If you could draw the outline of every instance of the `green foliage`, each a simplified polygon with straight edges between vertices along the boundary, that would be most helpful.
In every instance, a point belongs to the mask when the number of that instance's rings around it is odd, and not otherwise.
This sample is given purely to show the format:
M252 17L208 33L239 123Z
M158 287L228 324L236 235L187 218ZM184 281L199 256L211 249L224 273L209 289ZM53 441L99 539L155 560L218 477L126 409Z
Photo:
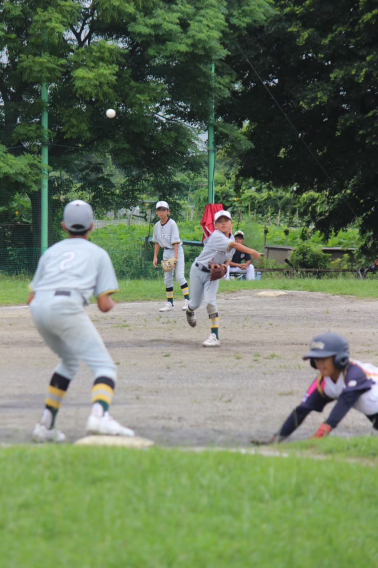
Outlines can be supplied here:
M332 269L349 269L352 267L352 263L350 262L350 258L348 254L344 254L342 260L341 258L330 262L329 267Z
M300 201L298 205L306 226L313 225L327 237L352 224L360 226L366 249L375 250L378 236L376 217L378 202L376 183L378 172L377 152L378 138L376 123L378 109L375 85L378 79L378 45L376 41L378 14L375 3L370 1L356 2L345 0L334 2L275 0L276 16L257 30L247 30L246 37L241 39L238 50L230 51L226 61L234 70L238 77L231 98L221 106L220 113L239 125L253 145L250 149L237 155L240 176L244 179L251 178L273 183L275 187L292 187L295 183ZM262 87L269 86L270 94ZM279 102L282 113L274 101Z
M328 268L330 259L328 255L324 253L315 246L308 242L300 243L292 253L290 259L291 262L297 269L302 268Z

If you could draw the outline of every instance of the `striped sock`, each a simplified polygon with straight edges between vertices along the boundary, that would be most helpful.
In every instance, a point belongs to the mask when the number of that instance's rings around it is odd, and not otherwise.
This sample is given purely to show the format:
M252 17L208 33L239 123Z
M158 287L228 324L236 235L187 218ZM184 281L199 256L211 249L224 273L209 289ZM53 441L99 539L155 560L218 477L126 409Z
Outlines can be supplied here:
M218 313L214 313L209 315L211 329L211 333L215 334L217 339L219 339L219 318Z
M42 423L49 429L54 427L56 417L62 403L63 399L70 384L70 380L56 373L54 373L49 384L47 396L45 404L45 410L42 419Z
M183 295L186 300L190 300L188 285L187 283L186 283L181 286L181 287Z
M166 293L167 301L172 304L172 306L174 305L173 298L173 287L168 287L170 288L166 288Z
M103 408L104 412L107 412L111 403L114 392L115 386L115 381L111 379L104 377L98 377L94 382L92 389L92 404L100 404Z

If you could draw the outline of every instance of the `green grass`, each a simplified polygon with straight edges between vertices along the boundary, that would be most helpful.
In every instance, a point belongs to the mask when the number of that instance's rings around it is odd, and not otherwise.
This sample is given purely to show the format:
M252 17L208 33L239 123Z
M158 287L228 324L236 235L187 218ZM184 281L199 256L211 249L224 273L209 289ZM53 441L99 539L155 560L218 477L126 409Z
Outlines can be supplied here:
M338 462L334 460L316 461L295 457L285 458L244 455L221 452L196 453L158 449L140 451L111 448L49 447L16 447L0 450L1 501L0 516L1 567L26 566L30 568L60 567L81 568L177 568L243 568L255 566L262 568L320 568L376 566L378 562L377 531L377 467Z
M288 452L296 454L299 452L302 455L322 455L326 457L336 457L342 459L346 458L350 459L373 460L378 467L378 437L374 436L369 436L350 438L345 439L332 436L321 440L309 440L293 443L284 443L274 447L283 452Z
M263 275L262 280L249 282L241 280L220 281L220 292L226 293L249 289L257 290L266 289L273 289L298 291L319 292L338 295L351 295L359 298L372 299L378 298L378 282L374 279L360 280L356 278L344 277L324 279L308 278L292 278L268 276ZM159 280L119 280L120 292L113 296L116 302L155 301L165 301L165 291L163 279ZM0 305L15 305L25 303L28 293L28 284L31 280L24 276L12 277L0 276ZM181 290L175 281L174 290L176 300L182 298Z

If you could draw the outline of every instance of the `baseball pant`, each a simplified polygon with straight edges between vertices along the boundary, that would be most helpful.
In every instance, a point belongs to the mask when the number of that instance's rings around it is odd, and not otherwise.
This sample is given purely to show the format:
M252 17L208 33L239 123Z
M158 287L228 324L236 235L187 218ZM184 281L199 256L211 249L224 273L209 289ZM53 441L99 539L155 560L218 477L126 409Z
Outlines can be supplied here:
M232 267L228 266L227 269L227 273L225 279L226 280L230 280L230 273L245 274L246 276L246 280L255 280L255 271L254 267L251 263L246 269L242 269L238 267Z
M56 368L55 372L70 380L74 379L82 359L90 367L95 379L99 377L107 377L116 382L117 378L116 367L109 354L101 337L85 311L82 300L77 297L54 296L54 292L41 292L37 291L35 297L31 303L31 314L37 330L48 346L62 359Z
M210 273L204 272L193 263L190 273L190 287L191 297L188 308L189 310L194 311L201 306L201 304L204 297L205 299L206 308L209 315L217 313L217 308L216 297L219 285L219 280L217 280L210 282Z
M166 288L173 287L173 278L175 272L176 279L180 286L186 284L186 279L184 274L185 268L185 263L184 254L182 246L179 246L178 251L178 260L175 267L172 271L164 273L164 280ZM174 257L174 248L165 249L164 248L163 259L165 260Z

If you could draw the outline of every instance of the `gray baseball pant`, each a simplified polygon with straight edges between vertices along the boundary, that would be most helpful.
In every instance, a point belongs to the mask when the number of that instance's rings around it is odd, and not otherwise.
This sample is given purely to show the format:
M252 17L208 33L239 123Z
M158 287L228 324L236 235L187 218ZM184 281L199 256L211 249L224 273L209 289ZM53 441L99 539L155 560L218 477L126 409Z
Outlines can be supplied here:
M175 272L177 282L181 286L187 283L184 273L185 269L185 263L184 254L182 246L179 246L178 251L178 261L175 267L172 271L164 273L164 280L166 288L173 287L173 278ZM163 259L165 260L174 257L174 251L173 247L168 249L165 248L163 254Z
M250 281L255 280L255 271L254 267L251 263L246 269L242 269L238 267L232 267L228 266L227 269L227 273L225 279L226 280L230 280L230 273L245 274L246 276L246 280Z
M217 313L217 308L216 297L219 285L219 280L217 280L210 282L210 273L204 272L193 263L190 273L190 287L191 297L188 308L193 311L200 307L200 306L204 297L205 299L206 309L209 315L210 316Z
M54 296L55 291L37 291L30 306L33 320L39 333L49 347L62 359L56 368L55 372L70 380L74 379L82 359L90 367L95 379L99 377L107 377L116 382L117 378L116 366L109 354L101 337L88 316L83 306L83 300L80 294L72 292L70 297L62 296Z

